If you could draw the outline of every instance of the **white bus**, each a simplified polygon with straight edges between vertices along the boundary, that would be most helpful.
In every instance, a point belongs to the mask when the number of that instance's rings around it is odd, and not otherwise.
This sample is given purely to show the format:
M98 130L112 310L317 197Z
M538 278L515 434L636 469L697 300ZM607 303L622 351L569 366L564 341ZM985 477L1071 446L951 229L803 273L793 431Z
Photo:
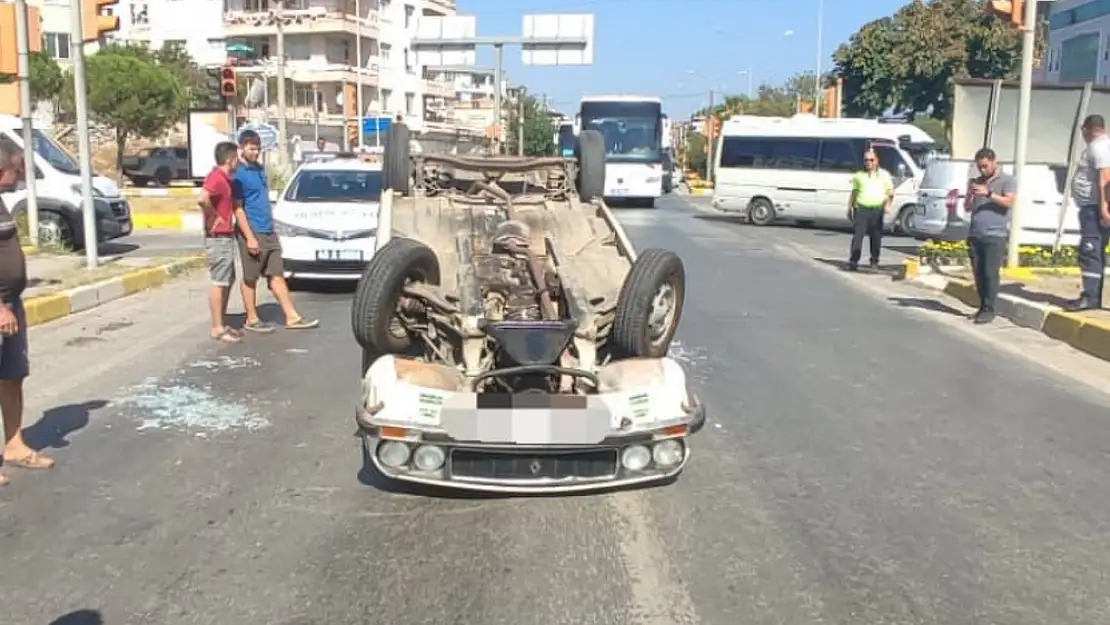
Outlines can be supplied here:
M896 188L893 210L887 217L887 225L903 233L912 218L925 165L935 153L935 143L927 133L912 125L860 119L821 119L811 115L797 115L790 118L738 116L724 122L716 154L713 204L717 209L745 214L751 224L766 225L783 218L806 224L819 223L841 225L848 223L847 210L852 174L863 169L863 154L870 148L877 153L881 166L894 177Z
M606 96L587 96L582 99L576 126L578 130L599 130L605 138L607 156L606 165L605 197L606 201L619 200L650 206L663 194L663 150L671 143L669 122L663 113L661 98L648 96L610 95Z

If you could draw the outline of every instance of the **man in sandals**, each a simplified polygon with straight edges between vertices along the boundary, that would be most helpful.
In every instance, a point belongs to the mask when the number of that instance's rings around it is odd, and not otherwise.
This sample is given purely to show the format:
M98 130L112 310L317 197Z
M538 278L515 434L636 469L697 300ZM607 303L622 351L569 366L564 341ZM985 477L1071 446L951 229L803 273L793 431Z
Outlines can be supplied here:
M23 383L29 374L28 329L26 315L21 302L21 295L27 284L26 262L19 239L17 225L12 215L0 199L0 407L4 430L3 466L33 469L48 469L54 467L54 461L30 448L22 438ZM24 179L25 171L22 152L14 143L5 138L0 138L0 193L15 190ZM10 478L0 473L0 485L7 485Z
M260 319L257 306L257 283L260 278L266 278L270 289L283 311L286 329L310 329L318 326L318 320L303 318L295 309L285 277L280 239L275 235L267 172L259 160L261 155L261 140L256 132L247 130L240 135L239 144L242 160L233 174L233 195L236 205L235 217L239 231L239 243L243 272L241 288L246 315L245 330L260 333L273 332L274 327Z
M231 287L235 279L235 257L237 252L234 217L235 209L232 188L232 176L238 163L238 146L232 142L220 142L215 149L215 166L205 179L198 202L204 214L205 237L205 249L211 281L209 292L209 306L212 324L211 335L214 339L230 343L239 343L243 340L240 333L225 323Z

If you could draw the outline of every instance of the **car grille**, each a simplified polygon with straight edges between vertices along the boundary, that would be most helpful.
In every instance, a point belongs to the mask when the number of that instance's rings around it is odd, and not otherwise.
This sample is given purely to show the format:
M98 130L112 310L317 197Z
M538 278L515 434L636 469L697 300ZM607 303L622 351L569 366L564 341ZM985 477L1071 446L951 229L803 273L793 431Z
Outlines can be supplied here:
M128 215L127 205L126 201L111 201L110 206L113 214L117 217L127 217Z
M449 469L454 478L497 481L502 480L524 481L535 480L604 479L614 477L618 469L618 457L616 449L603 449L580 451L553 451L538 453L521 452L517 453L479 450L455 449L451 454Z
M323 261L315 262L284 259L283 265L285 270L294 273L335 274L342 274L361 273L367 264L366 262L354 261Z

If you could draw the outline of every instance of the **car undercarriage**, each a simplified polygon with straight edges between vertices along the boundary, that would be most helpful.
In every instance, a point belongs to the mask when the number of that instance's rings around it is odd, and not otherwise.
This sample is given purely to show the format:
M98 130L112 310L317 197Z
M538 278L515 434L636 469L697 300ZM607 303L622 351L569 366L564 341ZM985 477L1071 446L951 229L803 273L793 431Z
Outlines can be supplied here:
M666 355L680 319L685 289L685 271L679 256L660 248L637 251L602 200L605 147L594 133L582 132L576 158L537 158L411 155L406 130L402 125L390 131L383 170L386 189L379 218L377 249L356 289L351 324L364 353L362 395L356 417L371 469L386 480L460 488L514 492L558 492L662 481L676 477L689 458L685 439L704 424L705 409L688 388L684 370Z

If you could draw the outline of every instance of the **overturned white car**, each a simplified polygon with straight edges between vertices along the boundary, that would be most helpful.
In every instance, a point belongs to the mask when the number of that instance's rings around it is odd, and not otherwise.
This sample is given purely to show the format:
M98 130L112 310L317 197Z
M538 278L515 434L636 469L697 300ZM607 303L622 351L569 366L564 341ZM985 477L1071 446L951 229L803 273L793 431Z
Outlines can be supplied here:
M705 408L692 393L682 367L666 355L681 316L686 286L682 260L669 250L649 249L638 253L602 201L605 149L600 133L583 131L575 158L534 158L410 155L407 128L395 126L387 139L376 251L358 285L352 309L353 331L364 352L362 394L356 418L370 468L388 480L475 490L524 493L577 491L666 481L680 474L688 459L687 437L705 425Z

